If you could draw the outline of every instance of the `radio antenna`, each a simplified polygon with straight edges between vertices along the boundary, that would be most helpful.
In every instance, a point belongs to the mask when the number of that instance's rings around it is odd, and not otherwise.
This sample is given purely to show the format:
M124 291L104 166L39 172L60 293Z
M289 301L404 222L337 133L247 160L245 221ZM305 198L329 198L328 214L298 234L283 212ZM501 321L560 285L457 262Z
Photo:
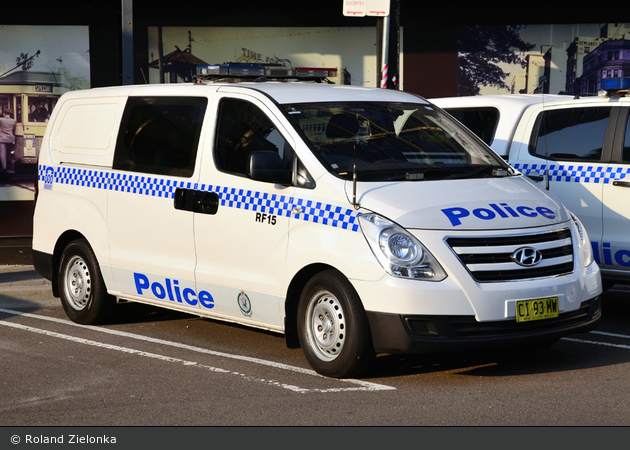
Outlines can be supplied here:
M360 205L356 200L356 184L357 180L356 167L356 145L357 144L353 145L353 197L352 204L357 211L360 207Z

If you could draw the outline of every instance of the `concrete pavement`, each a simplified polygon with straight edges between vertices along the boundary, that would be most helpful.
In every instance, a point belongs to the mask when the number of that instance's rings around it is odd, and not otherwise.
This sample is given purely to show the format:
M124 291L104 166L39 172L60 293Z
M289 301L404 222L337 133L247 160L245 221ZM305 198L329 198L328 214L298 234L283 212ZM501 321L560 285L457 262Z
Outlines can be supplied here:
M51 281L44 279L37 273L32 265L0 265L0 307L2 307L2 303L3 298L19 298L24 300L45 297L52 297L52 285Z

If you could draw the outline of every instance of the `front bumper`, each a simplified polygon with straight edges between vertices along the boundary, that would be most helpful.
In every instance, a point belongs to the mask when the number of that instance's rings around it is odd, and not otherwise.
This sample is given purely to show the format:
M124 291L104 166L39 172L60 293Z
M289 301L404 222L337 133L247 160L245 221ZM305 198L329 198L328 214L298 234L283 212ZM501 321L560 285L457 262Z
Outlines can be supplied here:
M596 328L601 318L601 295L582 302L577 310L561 313L558 318L522 323L517 323L514 319L497 321L479 322L472 316L402 315L370 311L366 312L372 332L374 350L378 353L403 354L417 354L508 346L552 341L571 334L587 332Z

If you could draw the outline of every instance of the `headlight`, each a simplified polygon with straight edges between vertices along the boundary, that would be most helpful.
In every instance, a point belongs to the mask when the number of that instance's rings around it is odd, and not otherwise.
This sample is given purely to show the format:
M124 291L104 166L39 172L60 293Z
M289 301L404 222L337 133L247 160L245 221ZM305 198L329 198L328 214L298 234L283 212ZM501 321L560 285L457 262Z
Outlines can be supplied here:
M580 241L579 243L581 251L583 256L584 262L584 266L586 267L593 263L593 256L591 243L586 230L579 219L571 212L569 212L572 219L577 229Z
M363 214L358 217L361 229L373 252L379 262L388 273L397 277L431 281L440 281L446 278L446 274L440 265L430 252L412 235L404 229L376 214Z

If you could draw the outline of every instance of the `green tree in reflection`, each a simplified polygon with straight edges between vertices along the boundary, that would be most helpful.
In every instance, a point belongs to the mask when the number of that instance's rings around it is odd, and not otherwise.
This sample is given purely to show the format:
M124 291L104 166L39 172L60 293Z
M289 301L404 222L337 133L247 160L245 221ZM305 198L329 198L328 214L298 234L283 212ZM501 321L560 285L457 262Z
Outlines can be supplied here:
M499 88L508 88L505 78L509 75L497 64L501 63L520 64L524 67L525 61L525 52L532 50L536 46L522 40L519 33L522 26L514 25L488 26L473 25L460 28L458 34L458 61L459 65L458 84L458 95L479 95L481 86L493 86Z

